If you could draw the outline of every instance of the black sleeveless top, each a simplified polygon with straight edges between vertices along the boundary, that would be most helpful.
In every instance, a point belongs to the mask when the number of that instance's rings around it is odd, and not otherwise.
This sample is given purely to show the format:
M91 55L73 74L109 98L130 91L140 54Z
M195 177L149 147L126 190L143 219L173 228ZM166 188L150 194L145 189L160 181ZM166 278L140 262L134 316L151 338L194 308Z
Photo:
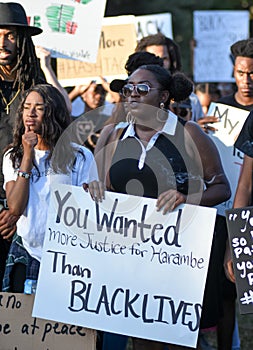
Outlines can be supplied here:
M196 179L196 184L194 180L194 188L191 187L191 192L196 192L200 190L201 182L200 177L189 169L189 164L192 164L192 161L187 154L185 149L184 128L185 121L181 120L177 124L175 134L171 135L163 133L159 135L152 148L146 152L143 168L138 167L142 152L142 148L136 137L128 137L123 140L119 140L117 147L112 160L112 164L109 172L110 180L112 187L116 192L147 197L156 198L163 192L169 189L175 189L186 195L189 191L188 181L189 177ZM123 138L126 128L121 137Z

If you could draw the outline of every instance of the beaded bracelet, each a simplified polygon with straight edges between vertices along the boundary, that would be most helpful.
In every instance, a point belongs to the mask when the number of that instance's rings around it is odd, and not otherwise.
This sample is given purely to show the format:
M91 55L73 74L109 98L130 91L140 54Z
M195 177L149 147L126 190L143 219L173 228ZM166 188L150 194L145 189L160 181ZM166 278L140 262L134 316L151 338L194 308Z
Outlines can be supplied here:
M31 172L26 172L19 170L18 171L18 176L22 177L26 179L30 179L32 174Z

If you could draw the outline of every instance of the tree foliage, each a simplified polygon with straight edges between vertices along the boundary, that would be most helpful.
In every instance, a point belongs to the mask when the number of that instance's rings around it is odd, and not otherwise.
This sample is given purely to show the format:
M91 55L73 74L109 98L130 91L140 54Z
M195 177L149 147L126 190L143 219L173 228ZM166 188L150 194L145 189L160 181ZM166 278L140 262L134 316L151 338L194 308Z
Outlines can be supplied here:
M250 7L249 1L245 0L222 0L222 2L218 0L157 0L153 1L141 0L107 0L105 16L134 15L142 15L159 13L168 12L172 14L173 30L174 39L179 45L181 49L183 67L185 72L190 75L192 71L191 66L191 45L193 37L193 25L192 21L193 17L193 11L200 10L244 10Z

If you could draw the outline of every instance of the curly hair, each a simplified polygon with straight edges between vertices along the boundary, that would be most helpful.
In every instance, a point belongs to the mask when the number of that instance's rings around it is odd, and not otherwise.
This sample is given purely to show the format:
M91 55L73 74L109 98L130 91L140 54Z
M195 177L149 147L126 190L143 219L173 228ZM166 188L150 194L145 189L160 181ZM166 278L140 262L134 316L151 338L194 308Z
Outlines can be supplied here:
M236 42L230 47L231 53L234 59L238 56L253 58L253 38L248 38L250 39L241 40Z
M182 67L181 60L181 56L179 46L171 39L165 36L161 33L157 33L157 34L148 35L148 36L142 38L138 43L135 49L135 52L142 51L140 52L146 51L146 47L154 45L158 46L163 45L161 46L166 46L168 51L169 57L171 63L170 70L172 74L176 71L180 71Z
M143 65L152 64L157 64L161 66L163 66L163 60L159 57L151 53L144 51L145 52L141 51L140 52L136 52L132 54L129 56L125 65L125 69L126 69L128 75L132 74L136 69Z
M154 65L150 65L144 65L139 67L138 69L142 69L147 70L154 74L158 82L161 86L163 90L168 90L170 94L169 96L169 100L166 102L165 107L166 108L169 106L170 100L174 99L175 103L187 99L193 90L193 83L184 73L180 72L176 72L172 74L164 68L160 66L155 64Z
M25 131L25 127L23 123L23 114L24 106L27 96L32 92L37 92L43 98L44 104L44 113L42 123L41 137L42 137L49 150L48 160L51 159L55 146L63 132L71 123L71 118L64 99L61 93L54 87L48 84L39 84L33 86L24 93L24 96L19 106L17 113L14 130L13 143L9 146L10 152L10 156L14 168L18 168L21 163L23 155L22 136ZM61 160L61 164L55 164L53 168L56 171L60 170L66 172L68 169L70 160L73 152L70 150L69 143L66 142L61 146L65 148L61 150Z
M30 35L26 32L25 28L19 27L17 29L17 62L15 66L12 71L16 71L16 77L13 84L13 88L20 89L22 93L31 86L42 83L47 83L40 67L39 60L36 55L35 48L34 44Z

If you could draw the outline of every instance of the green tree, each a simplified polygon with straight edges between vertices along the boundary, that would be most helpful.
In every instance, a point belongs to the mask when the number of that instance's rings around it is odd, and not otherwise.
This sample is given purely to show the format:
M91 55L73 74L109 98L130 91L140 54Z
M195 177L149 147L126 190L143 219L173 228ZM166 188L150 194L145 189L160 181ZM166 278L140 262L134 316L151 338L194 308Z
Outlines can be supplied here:
M188 75L192 75L192 50L191 48L193 36L193 11L200 10L243 10L248 9L253 14L253 0L249 1L245 0L223 0L222 2L219 0L157 0L153 1L141 0L107 0L105 16L131 15L141 15L168 12L172 14L173 30L174 39L179 45L181 49L183 69Z

